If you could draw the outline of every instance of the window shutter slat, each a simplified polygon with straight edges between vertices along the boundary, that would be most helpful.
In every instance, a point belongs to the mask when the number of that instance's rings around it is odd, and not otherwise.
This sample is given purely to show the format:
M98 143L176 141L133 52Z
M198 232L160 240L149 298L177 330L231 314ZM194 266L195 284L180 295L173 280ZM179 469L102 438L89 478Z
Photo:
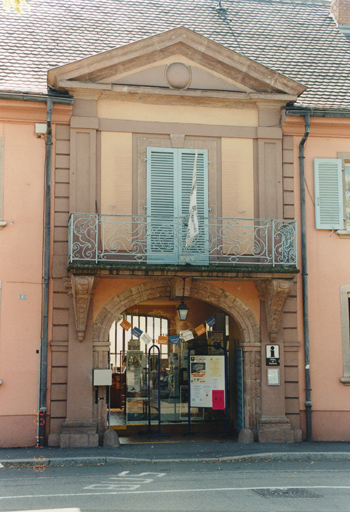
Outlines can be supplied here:
M175 183L176 154L174 149L154 148L147 148L147 214L151 219L148 223L147 247L148 261L173 261L175 249L174 232L174 222L173 220L176 215L175 197L174 193Z
M339 159L314 159L314 166L315 196L315 209L316 229L343 229L344 225L343 214L343 194L342 171L342 161Z
M197 209L199 220L199 233L191 245L186 250L187 253L202 254L198 258L199 262L204 257L207 261L208 249L208 223L207 219L208 215L208 154L207 150L198 150L196 173L197 189ZM181 214L187 221L189 214L189 208L192 185L195 155L196 150L180 150L181 154ZM182 246L185 247L187 230L187 222L185 222L182 234Z
M159 263L192 264L209 264L208 218L208 150L198 150L196 174L197 180L197 206L199 221L199 233L190 246L186 248L186 240L195 156L196 150L191 149L147 147L147 261Z

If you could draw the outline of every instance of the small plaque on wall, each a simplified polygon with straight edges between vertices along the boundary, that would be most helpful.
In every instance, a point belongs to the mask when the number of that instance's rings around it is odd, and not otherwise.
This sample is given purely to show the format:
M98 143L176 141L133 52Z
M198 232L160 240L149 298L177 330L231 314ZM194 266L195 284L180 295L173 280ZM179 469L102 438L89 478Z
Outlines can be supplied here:
M279 345L274 345L268 344L270 345L266 345L266 366L280 366L280 360Z
M279 368L267 368L267 384L271 386L275 386L280 385L280 372Z

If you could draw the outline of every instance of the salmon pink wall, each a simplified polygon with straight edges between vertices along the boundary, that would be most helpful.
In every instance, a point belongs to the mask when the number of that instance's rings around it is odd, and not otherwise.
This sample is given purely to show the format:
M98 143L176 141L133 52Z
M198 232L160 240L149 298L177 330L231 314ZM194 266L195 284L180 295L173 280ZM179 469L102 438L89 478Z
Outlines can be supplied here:
M253 282L243 281L244 282L234 281L219 281L213 282L207 281L210 283L229 292L233 295L237 297L241 300L250 308L254 315L256 319L258 324L260 323L260 303L259 294Z
M94 293L93 310L93 322L101 310L109 301L122 292L128 289L143 283L147 282L147 279L123 279L119 280L105 279L101 279L97 288Z
M106 279L100 279L98 286L94 292L93 309L93 322L101 310L108 302L121 292L134 287L140 284L147 282L147 279L122 279L118 280ZM224 289L244 302L252 311L258 323L260 319L260 305L259 296L254 283L250 282L208 281L209 284ZM198 325L192 325L198 322L202 323L206 319L205 314L199 313L198 318L191 313L189 317L192 326L188 328L193 328ZM189 305L193 299L189 298L185 300ZM200 302L202 306L206 312L205 302ZM177 307L179 302L175 303ZM211 311L210 305L208 311ZM182 326L181 329L187 328Z
M36 137L34 131L34 123L0 123L1 133L4 139L4 219L8 224L0 232L0 270L1 292L0 323L0 379L4 382L0 387L0 446L19 446L34 445L36 441L35 415L37 408L38 384L38 350L41 333L42 287L43 203L44 185L45 141ZM42 112L38 113L38 122Z
M313 423L313 439L318 440L350 440L350 430L343 427L350 422L350 387L341 383L339 379L343 374L340 302L340 286L350 283L350 268L349 263L350 239L340 239L334 230L315 230L314 158L337 158L337 152L350 152L350 122L347 126L348 137L344 137L344 120L330 124L327 120L323 125L320 119L312 119L310 135L305 146L305 169L308 263L310 360L311 376ZM295 182L295 203L299 204L299 168L298 164L299 144L302 134L301 130L294 140ZM300 407L304 409L304 360L302 350L300 356L300 390L301 394ZM301 275L298 282L299 337L302 341L302 312ZM300 210L298 206L295 211L298 222L299 247L301 247L300 239ZM301 259L299 250L299 268L301 268ZM332 137L327 137L324 133L332 133Z

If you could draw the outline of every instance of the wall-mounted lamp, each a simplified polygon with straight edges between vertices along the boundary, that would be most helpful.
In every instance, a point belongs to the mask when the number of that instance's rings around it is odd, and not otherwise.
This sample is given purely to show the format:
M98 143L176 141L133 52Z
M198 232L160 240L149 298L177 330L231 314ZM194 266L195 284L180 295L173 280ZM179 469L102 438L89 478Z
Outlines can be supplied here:
M184 300L182 300L180 305L177 308L177 310L180 321L184 321L188 318L187 317L189 310L188 306L184 303Z

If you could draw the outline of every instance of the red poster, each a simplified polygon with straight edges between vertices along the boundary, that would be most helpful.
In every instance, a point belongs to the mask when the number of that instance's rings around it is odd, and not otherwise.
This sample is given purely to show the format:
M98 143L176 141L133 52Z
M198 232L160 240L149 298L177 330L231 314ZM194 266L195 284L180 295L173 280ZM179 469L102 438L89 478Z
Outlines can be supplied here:
M215 410L225 410L225 391L223 390L212 390L212 409Z

